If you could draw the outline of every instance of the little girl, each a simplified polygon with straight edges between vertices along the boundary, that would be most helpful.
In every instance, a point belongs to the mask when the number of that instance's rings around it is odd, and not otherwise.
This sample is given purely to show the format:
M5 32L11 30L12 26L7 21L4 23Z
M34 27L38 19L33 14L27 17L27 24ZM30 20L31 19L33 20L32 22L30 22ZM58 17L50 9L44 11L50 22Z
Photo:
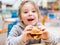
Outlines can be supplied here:
M7 40L7 45L26 45L35 44L42 43L42 42L46 44L47 45L55 45L56 44L55 37L48 31L46 31L46 30L42 24L38 23L40 18L40 12L38 7L34 2L30 1L23 1L20 6L19 9L18 13L19 15L20 22L18 23L16 23L18 24L14 26L10 32L10 33ZM37 40L31 39L31 37L29 37L28 32L29 34L29 30L31 30L33 26L36 26L38 28L43 29L44 32L43 31L44 34L43 35L47 37L41 37L41 38ZM45 31L47 33L44 33Z

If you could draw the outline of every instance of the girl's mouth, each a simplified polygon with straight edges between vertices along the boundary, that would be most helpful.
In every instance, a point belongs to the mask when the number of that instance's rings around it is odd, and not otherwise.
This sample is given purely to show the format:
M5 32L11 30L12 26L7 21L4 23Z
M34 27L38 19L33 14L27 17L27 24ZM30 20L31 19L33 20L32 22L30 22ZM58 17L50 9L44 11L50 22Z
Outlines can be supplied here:
M28 21L33 21L35 19L28 19Z

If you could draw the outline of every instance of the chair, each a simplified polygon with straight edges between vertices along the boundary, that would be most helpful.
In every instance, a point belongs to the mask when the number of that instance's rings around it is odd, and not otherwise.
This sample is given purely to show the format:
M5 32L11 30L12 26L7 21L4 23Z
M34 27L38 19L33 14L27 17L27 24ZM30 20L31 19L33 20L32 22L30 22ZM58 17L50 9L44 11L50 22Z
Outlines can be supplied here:
M18 16L17 12L18 11L14 10L12 11L11 12L12 15L11 18L17 18Z
M50 19L54 19L55 17L54 13L50 13L49 16Z
M14 25L15 25L20 21L16 21L14 22L13 22L9 24L8 25L7 37L9 34L9 33Z

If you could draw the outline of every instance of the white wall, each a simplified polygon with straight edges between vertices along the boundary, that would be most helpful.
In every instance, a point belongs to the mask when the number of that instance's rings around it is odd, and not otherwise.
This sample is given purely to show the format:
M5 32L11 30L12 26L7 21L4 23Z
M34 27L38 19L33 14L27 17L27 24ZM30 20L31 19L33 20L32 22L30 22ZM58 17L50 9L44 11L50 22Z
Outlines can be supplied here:
M15 0L0 0L3 2L1 3L8 4L14 4L15 2Z
M0 15L0 28L1 30L2 26L3 23L1 13Z

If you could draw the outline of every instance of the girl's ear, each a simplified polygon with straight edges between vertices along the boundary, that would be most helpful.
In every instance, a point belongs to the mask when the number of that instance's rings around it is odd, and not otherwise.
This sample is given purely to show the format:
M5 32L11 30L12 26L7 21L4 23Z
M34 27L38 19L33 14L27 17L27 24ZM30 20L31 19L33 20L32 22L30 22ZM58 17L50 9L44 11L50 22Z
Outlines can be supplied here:
M22 19L23 18L19 17L19 20L22 21Z
M22 21L22 20L19 16L19 20Z
M22 20L22 18L20 17L21 22Z

